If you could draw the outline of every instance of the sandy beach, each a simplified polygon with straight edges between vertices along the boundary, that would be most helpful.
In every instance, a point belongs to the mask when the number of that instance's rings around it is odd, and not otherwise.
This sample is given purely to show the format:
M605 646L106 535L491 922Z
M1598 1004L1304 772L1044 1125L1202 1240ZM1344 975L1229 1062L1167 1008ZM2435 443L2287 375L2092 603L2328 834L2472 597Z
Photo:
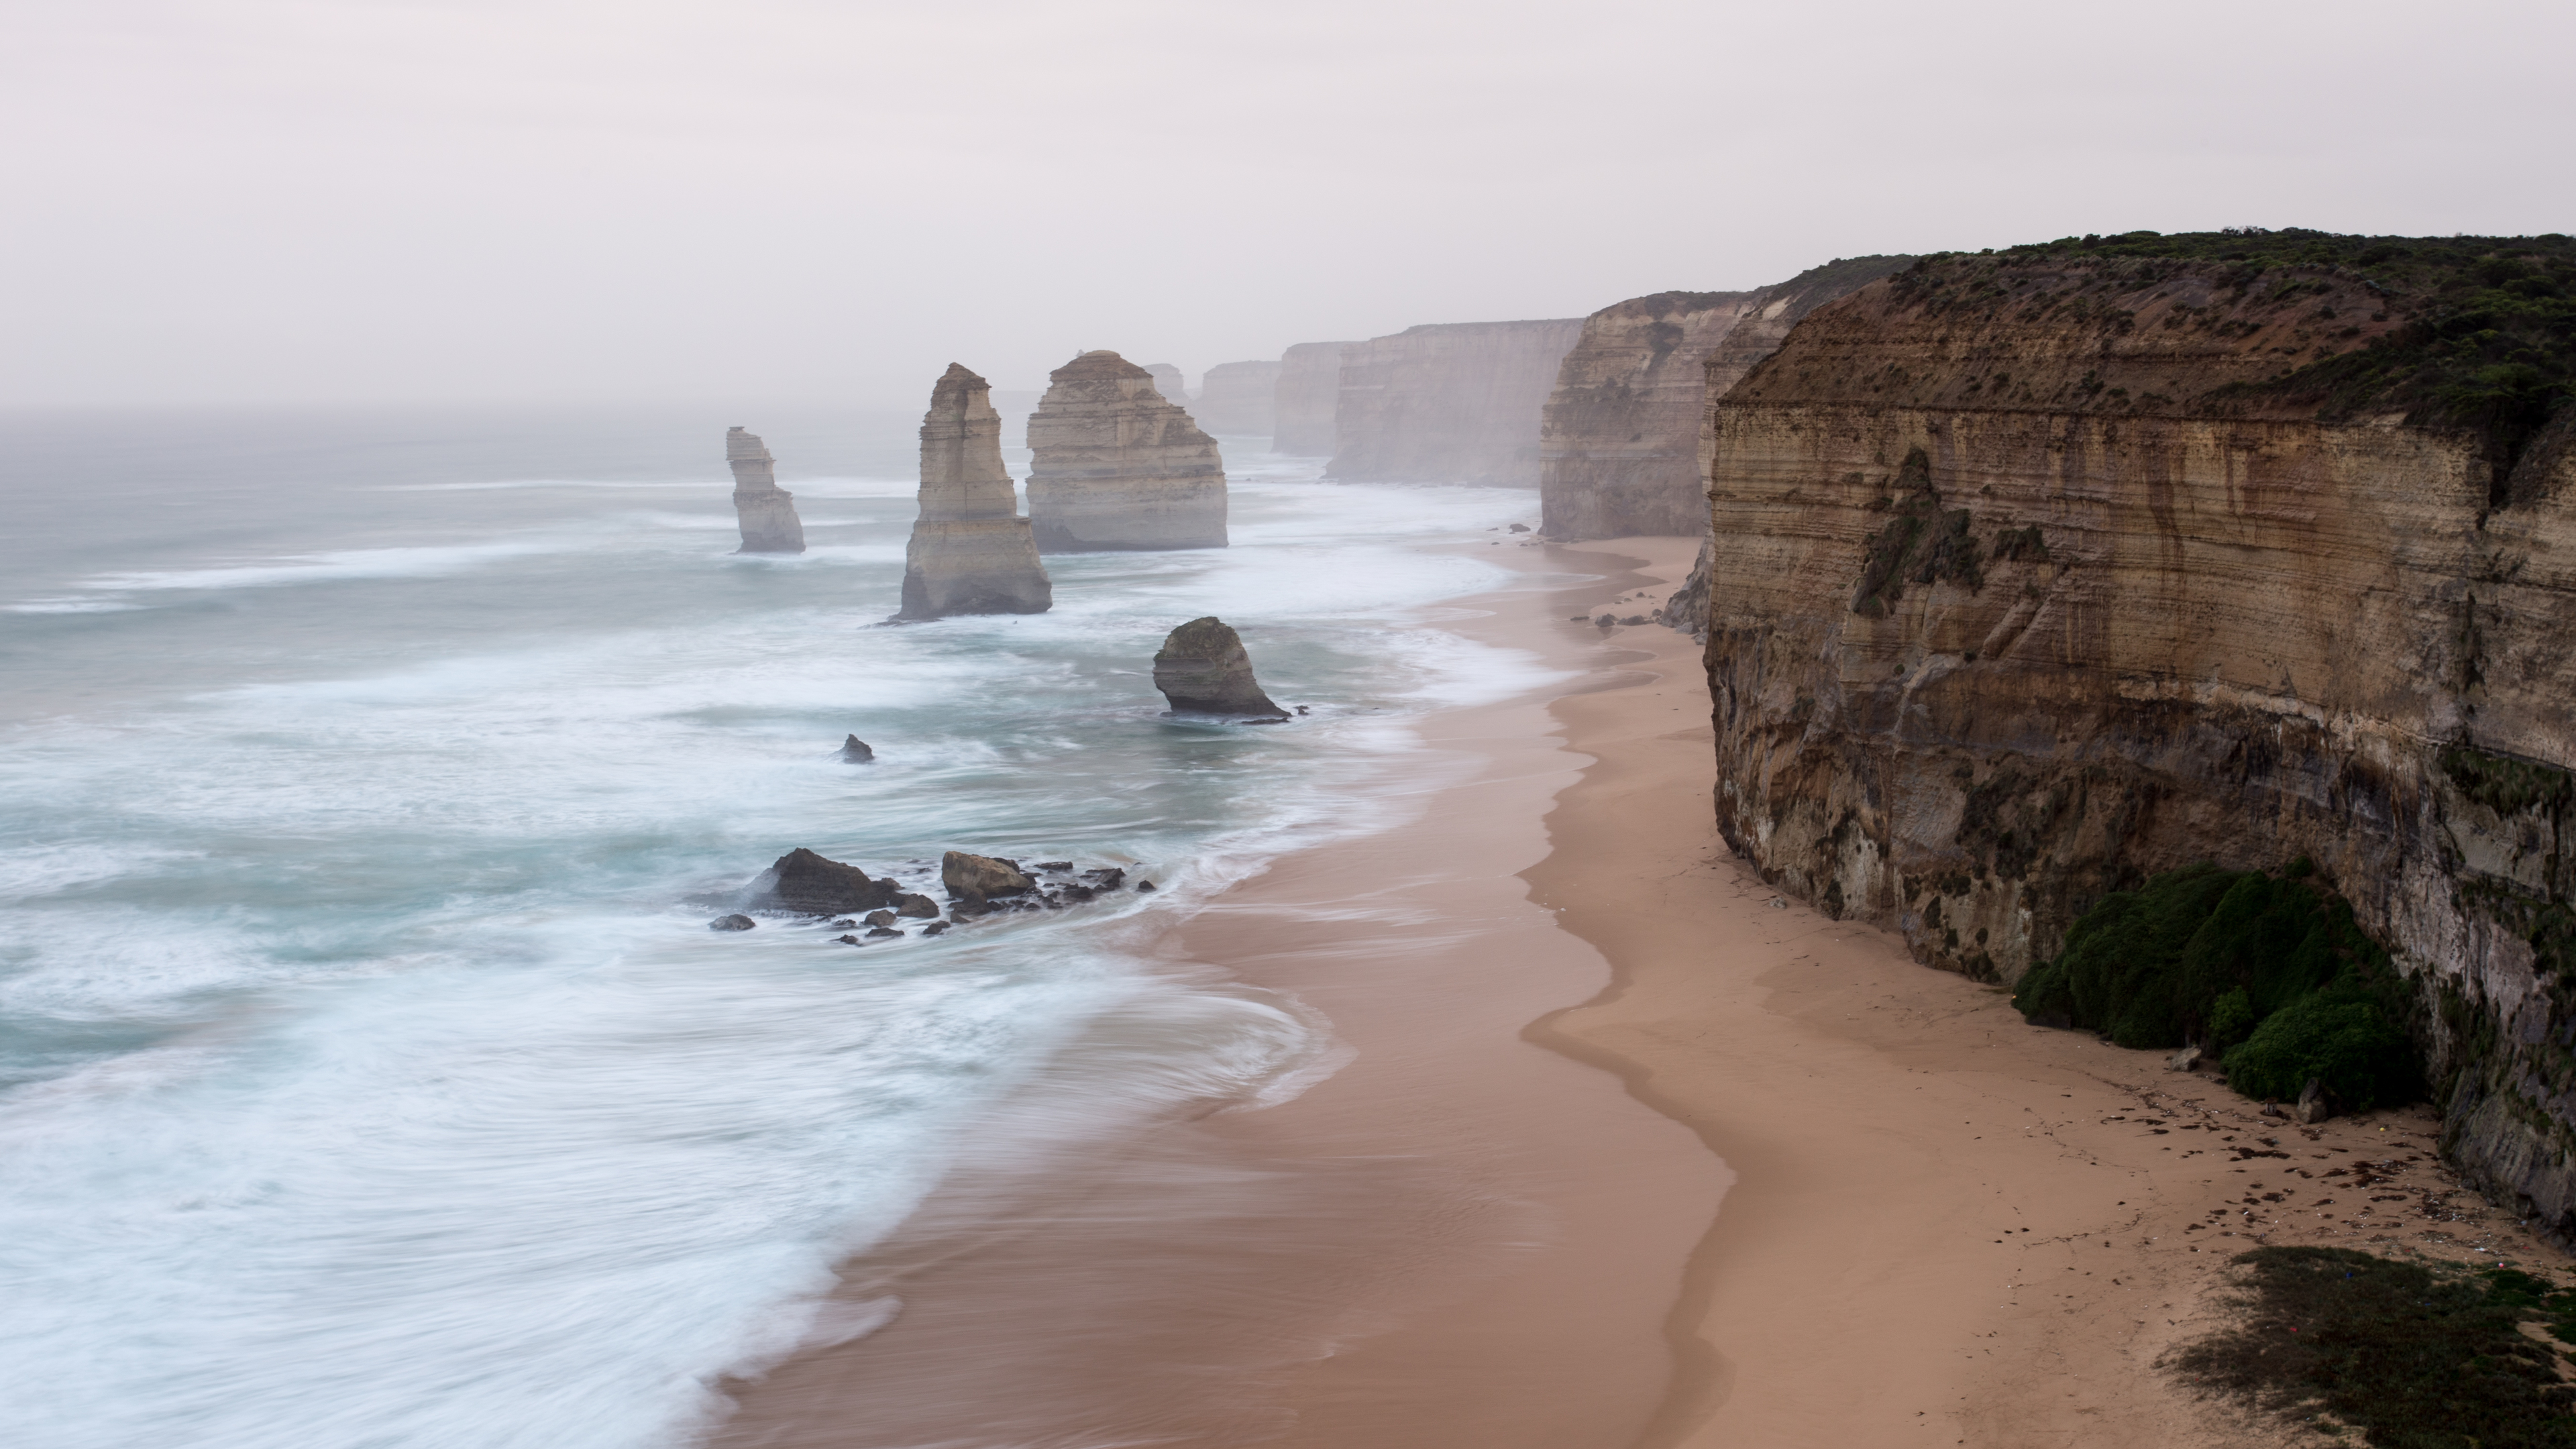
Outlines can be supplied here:
M1158 1442L1305 1446L2210 1445L2272 1442L2280 1432L2184 1392L2155 1368L2167 1348L2209 1327L2229 1254L2260 1243L2327 1242L2472 1260L2559 1261L2440 1171L2423 1109L2296 1127L2159 1057L2024 1024L2000 990L1913 963L1893 937L1782 900L1729 854L1712 826L1706 693L1691 640L1655 625L1603 630L1568 616L1648 611L1687 571L1688 540L1501 550L1516 566L1597 575L1598 582L1470 600L1443 627L1526 649L1568 675L1548 696L1438 714L1427 737L1473 770L1428 792L1410 825L1284 860L1172 934L1171 969L1213 971L1323 1011L1352 1052L1337 1074L1284 1106L1165 1124L1026 1201L968 1174L849 1276L851 1303L901 1298L901 1316L868 1337L802 1354L739 1392L726 1446Z

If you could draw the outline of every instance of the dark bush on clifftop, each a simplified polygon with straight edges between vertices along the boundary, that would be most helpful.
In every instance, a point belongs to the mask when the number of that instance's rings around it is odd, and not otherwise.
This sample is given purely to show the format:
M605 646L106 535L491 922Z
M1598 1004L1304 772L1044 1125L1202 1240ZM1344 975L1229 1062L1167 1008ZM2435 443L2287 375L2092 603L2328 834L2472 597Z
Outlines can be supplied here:
M2153 877L2140 890L2109 894L2074 922L2056 959L2033 965L2016 990L2014 1005L2032 1020L2099 1031L2123 1047L2154 1050L2196 1042L2223 1055L2231 1085L2250 1096L2294 1098L2309 1079L2320 1079L2342 1108L2355 1111L2411 1100L2422 1088L2396 1006L2388 957L2356 926L2348 903L2316 883L2304 861L2277 875L2259 871L2229 872L2204 863Z

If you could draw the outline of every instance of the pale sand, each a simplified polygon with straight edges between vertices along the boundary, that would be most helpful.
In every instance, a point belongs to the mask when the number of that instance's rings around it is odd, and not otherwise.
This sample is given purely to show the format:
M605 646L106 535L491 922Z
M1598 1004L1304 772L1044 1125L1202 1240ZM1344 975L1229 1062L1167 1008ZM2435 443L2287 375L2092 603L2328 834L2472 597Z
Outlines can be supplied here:
M1337 1075L1285 1106L1165 1125L1028 1200L968 1173L895 1243L852 1267L847 1297L901 1296L903 1316L870 1338L798 1357L754 1386L717 1442L738 1447L1270 1442L1296 1449L1618 1449L1622 1446L2205 1445L2292 1442L2182 1391L2154 1367L2165 1348L2214 1322L2208 1294L2229 1251L2264 1242L2328 1241L2465 1256L2477 1245L2546 1258L2469 1195L2442 1201L2423 1112L2299 1129L2261 1120L2223 1087L2078 1035L2027 1027L1995 990L1914 964L1890 935L1781 906L1713 832L1707 699L1694 644L1672 630L1571 624L1649 582L1659 599L1689 566L1687 540L1646 539L1486 556L1606 577L1578 590L1497 595L1447 625L1582 673L1555 699L1444 712L1427 731L1473 777L1426 790L1421 820L1350 845L1288 857L1173 935L1174 970L1202 963L1322 1008L1357 1054ZM2413 1155L2408 1200L2367 1203L2324 1176L2362 1155ZM2256 1185L2291 1192L2252 1222L2209 1215ZM2267 1135L2292 1157L2234 1158Z

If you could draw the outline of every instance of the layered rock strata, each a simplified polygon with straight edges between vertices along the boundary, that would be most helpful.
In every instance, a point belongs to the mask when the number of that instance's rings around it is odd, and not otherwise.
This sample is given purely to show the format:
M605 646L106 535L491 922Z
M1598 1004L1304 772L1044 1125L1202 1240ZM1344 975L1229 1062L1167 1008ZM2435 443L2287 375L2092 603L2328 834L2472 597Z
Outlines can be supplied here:
M1191 549L1226 546L1226 481L1217 443L1159 391L1148 371L1109 351L1090 351L1050 373L1051 386L1028 423L1033 458L1029 480L1030 515L1041 552Z
M1721 394L1773 348L1808 311L1912 262L1910 257L1867 257L1835 261L1782 283L1746 292L1667 292L1621 302L1585 318L1580 338L1564 359L1542 414L1540 437L1542 530L1554 539L1575 540L1643 535L1696 535L1706 531L1708 511L1701 479L1700 448L1706 398Z
M1191 410L1199 425L1217 437L1270 439L1274 431L1275 395L1284 364L1273 361L1249 361L1218 364L1204 374L1200 396Z
M899 619L917 621L960 615L1038 613L1051 607L1051 585L1038 554L1030 521L1020 516L1012 481L1003 467L999 441L1001 420L989 401L989 383L960 365L952 363L936 386L921 429L920 511L908 545Z
M1196 619L1173 629L1153 660L1153 681L1175 714L1284 719L1287 713L1269 699L1258 683L1237 631L1213 616Z
M2565 1237L2576 1220L2576 854L2563 845L2576 790L2576 455L2568 416L2520 443L2372 399L2400 360L2447 341L2435 305L2362 264L2099 259L2067 246L1929 261L1819 309L1710 409L1711 571L1708 652L1723 834L1772 881L1836 914L1895 927L1925 961L2007 982L2056 950L2073 915L2108 891L2197 859L2245 869L2310 857L2420 991L2419 1034L2462 1166ZM2576 285L2576 255L2530 274Z
M1425 325L1344 347L1335 415L1335 447L1325 476L1338 480L1534 486L1540 480L1540 416L1564 358L1581 335L1582 319Z
M728 430L726 441L727 459L736 484L733 495L741 537L740 553L801 553L806 548L792 493L777 486L774 476L774 461L759 437L738 426Z
M1290 345L1282 355L1274 391L1272 451L1291 456L1331 458L1336 448L1335 416L1339 398L1341 359L1349 342L1315 342Z

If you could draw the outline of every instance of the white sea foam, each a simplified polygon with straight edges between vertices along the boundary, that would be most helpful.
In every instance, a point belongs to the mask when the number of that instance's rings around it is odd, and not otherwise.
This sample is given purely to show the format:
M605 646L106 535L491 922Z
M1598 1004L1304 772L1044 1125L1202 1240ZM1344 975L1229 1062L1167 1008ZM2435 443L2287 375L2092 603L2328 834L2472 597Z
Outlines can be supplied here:
M256 564L98 574L83 586L112 591L194 590L267 587L377 579L434 577L464 572L498 560L570 551L580 545L570 540L521 539L445 546L417 546L337 550Z

